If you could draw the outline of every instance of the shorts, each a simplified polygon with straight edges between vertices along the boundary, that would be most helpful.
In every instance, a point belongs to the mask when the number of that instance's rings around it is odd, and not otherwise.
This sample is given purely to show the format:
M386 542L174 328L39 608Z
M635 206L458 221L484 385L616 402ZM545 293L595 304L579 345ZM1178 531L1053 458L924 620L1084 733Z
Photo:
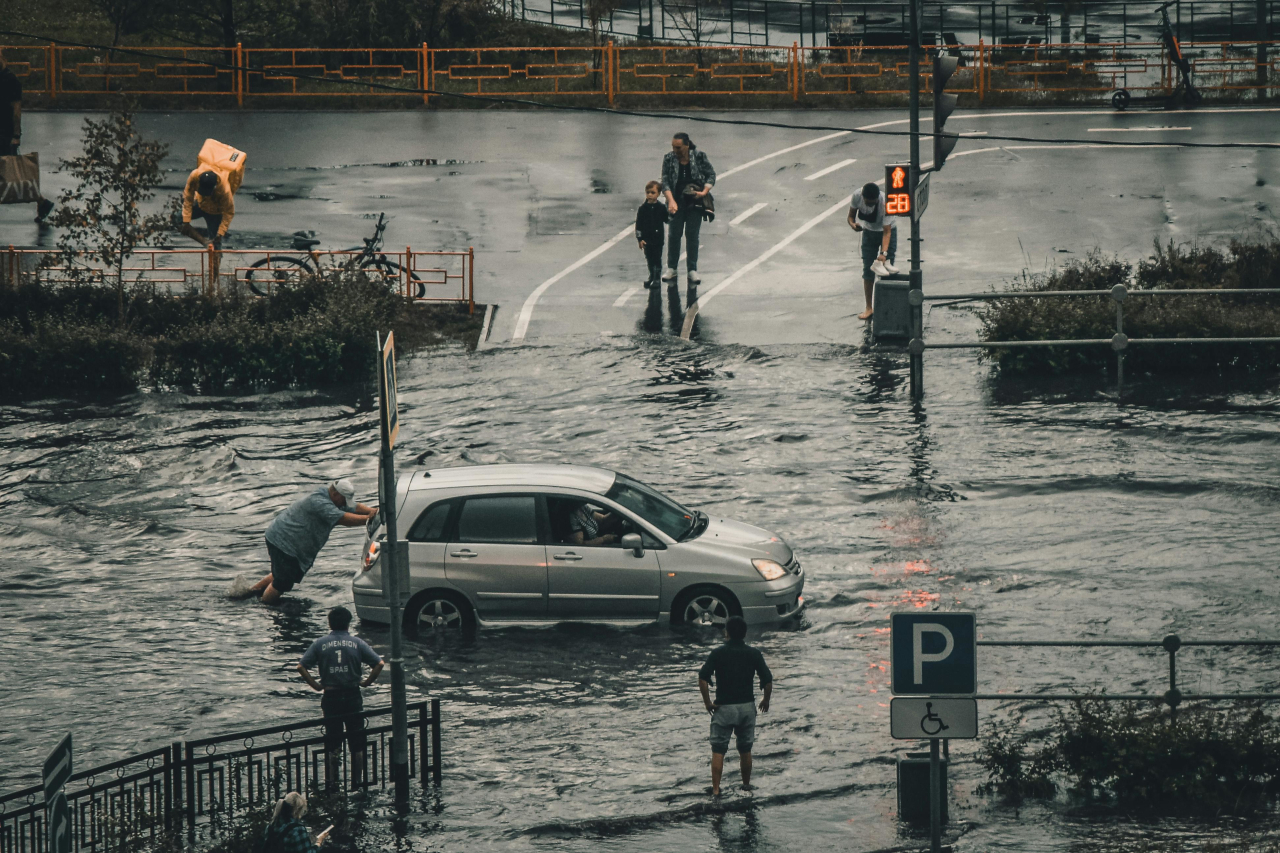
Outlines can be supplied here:
M340 749L344 733L351 753L365 752L366 746L363 717L357 716L363 709L362 696L358 688L340 688L334 690L326 689L322 697L321 703L324 716L326 750L331 752Z
M863 264L862 274L864 279L869 280L874 279L875 275L870 268L877 258L882 244L883 232L870 231L863 226L861 252ZM895 259L898 228L892 227L889 246L887 255L891 264Z
M302 568L298 559L288 554L271 543L267 541L267 548L270 559L272 571L272 586L281 593L290 591L296 584L301 582L305 572Z
M192 218L201 217L205 220L207 236L211 240L217 238L221 223L223 218L221 214L210 214L206 213L200 208L198 203L193 203Z
M720 705L712 715L710 727L710 741L713 753L718 754L726 753L731 735L735 736L738 753L746 754L751 752L754 741L756 718L756 708L754 702Z

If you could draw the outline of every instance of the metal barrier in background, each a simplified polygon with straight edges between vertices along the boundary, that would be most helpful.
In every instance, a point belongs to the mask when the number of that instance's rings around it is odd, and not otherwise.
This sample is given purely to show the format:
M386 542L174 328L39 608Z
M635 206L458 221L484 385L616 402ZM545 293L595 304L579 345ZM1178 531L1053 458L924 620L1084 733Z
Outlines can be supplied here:
M1265 344L1280 344L1280 337L1227 337L1129 338L1124 331L1124 304L1129 297L1165 297L1210 295L1220 297L1280 294L1280 288L1228 289L1159 289L1129 290L1124 284L1116 284L1109 290L1023 291L942 295L921 295L919 290L911 291L920 302L937 301L957 302L1036 298L1088 298L1109 297L1115 305L1115 332L1112 337L1092 339L955 342L927 343L922 337L909 341L910 352L922 353L927 349L996 349L1109 346L1116 354L1117 388L1122 390L1124 378L1124 358L1126 350L1133 346L1180 345Z
M617 97L733 96L737 98L792 98L905 96L909 87L906 44L886 43L820 47L790 46L616 46L612 42L598 47L535 47L440 49L422 47L399 50L318 50L146 48L154 57L129 56L129 62L116 62L108 52L62 46L0 46L25 88L55 102L59 96L116 93L186 99L197 105L219 97L241 104L303 97L398 98L429 103L423 88L463 95L603 99L613 104ZM1122 87L1135 94L1170 92L1177 78L1162 42L1119 42L990 44L979 38L976 44L924 44L925 60L941 51L958 58L961 66L950 91L975 94L980 105L990 96L1093 98ZM1196 87L1208 97L1266 99L1280 90L1280 42L1206 41L1182 43ZM225 62L236 70L212 67L201 62ZM407 90L376 88L375 83Z
M340 767L341 779L329 779L322 718L182 742L75 773L68 782L67 798L72 814L72 850L76 853L103 853L135 847L140 839L152 843L217 838L228 820L265 807L289 791L309 792L333 783L348 791L355 788L345 749ZM41 784L0 796L0 853L49 853ZM411 703L408 710L417 712L417 721L410 728L410 774L418 774L422 786L441 783L440 700ZM385 788L389 785L391 708L379 708L361 713L366 722L366 787Z
M1004 693L977 694L976 699L995 700L1073 701L1085 700L1159 702L1169 707L1174 716L1180 704L1193 701L1280 701L1280 693L1182 693L1178 687L1177 674L1177 654L1181 649L1199 647L1239 647L1272 648L1280 647L1280 640L1229 640L1185 641L1175 634L1171 634L1158 641L1091 640L1067 641L1022 641L978 640L976 645L994 647L1128 648L1161 648L1168 654L1168 689L1162 694L1060 694Z
M185 249L137 249L122 272L127 285L152 284L174 293L217 291L235 285L262 297L270 294L276 286L312 272L357 267L372 279L380 280L414 303L447 302L464 304L474 312L474 248L463 251L417 251L408 246L402 252L381 250L372 255L354 251L239 250ZM49 250L10 248L0 253L0 283L12 286L28 281L57 284L74 281L102 282L115 273L93 265L73 270L57 262L58 254Z

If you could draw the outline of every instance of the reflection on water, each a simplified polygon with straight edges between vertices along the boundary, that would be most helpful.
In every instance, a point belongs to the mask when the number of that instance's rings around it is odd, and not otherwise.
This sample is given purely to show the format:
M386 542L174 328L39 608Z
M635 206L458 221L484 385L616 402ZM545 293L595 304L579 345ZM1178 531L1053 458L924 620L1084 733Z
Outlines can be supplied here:
M798 622L754 636L778 678L773 709L760 717L753 796L708 802L707 720L696 691L696 670L718 639L694 631L568 626L488 632L470 640L429 636L406 645L410 697L444 700L446 783L398 838L381 828L371 845L460 849L584 849L610 837L630 850L866 850L903 844L894 813L894 757L915 746L888 739L887 613L900 608L975 610L985 637L1273 637L1279 620L1273 595L1280 401L1272 384L1171 389L1137 383L1121 404L1094 391L1051 388L1047 397L990 382L969 356L930 359L924 407L906 400L906 354L839 346L692 346L667 334L683 322L684 293L650 289L636 337L544 348L422 355L401 364L402 468L523 460L603 464L651 482L684 503L783 533L806 566L808 610ZM73 728L84 765L191 736L316 715L319 700L292 672L301 650L325 629L326 609L349 600L361 533L339 529L309 575L278 611L222 597L235 573L266 573L263 532L274 514L317 481L348 474L371 490L376 470L376 416L366 389L218 398L159 392L79 404L48 402L0 408L0 586L6 635L15 652L0 684L0 790L30 781L48 745ZM1079 821L1053 806L1035 823L992 808L971 793L980 779L968 744L955 746L956 820L974 823L965 840L980 849L1093 849L1120 837L1153 839L1169 828ZM1162 679L1160 658L1105 650L1079 655L983 648L983 690L1141 689ZM1179 659L1180 679L1223 691L1280 688L1273 656L1221 650ZM982 719L1047 720L1048 708L990 703ZM385 653L386 629L362 625L360 632ZM387 702L386 685L366 694L369 707Z

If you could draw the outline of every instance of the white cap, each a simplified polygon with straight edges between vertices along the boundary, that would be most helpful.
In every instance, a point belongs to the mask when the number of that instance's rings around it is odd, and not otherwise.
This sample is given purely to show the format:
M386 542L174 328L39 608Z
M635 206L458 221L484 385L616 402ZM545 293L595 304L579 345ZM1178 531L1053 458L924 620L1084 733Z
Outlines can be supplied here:
M347 505L354 508L356 506L355 491L354 485L350 479L344 478L333 481L331 487L337 492L344 497Z

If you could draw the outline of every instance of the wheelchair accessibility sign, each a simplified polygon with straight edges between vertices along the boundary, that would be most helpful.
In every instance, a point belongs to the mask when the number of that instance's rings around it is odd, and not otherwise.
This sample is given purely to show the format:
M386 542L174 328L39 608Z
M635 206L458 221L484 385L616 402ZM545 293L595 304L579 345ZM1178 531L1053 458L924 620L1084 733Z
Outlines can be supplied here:
M977 737L977 703L975 699L966 698L916 697L896 697L891 700L891 737L897 739L971 739Z

